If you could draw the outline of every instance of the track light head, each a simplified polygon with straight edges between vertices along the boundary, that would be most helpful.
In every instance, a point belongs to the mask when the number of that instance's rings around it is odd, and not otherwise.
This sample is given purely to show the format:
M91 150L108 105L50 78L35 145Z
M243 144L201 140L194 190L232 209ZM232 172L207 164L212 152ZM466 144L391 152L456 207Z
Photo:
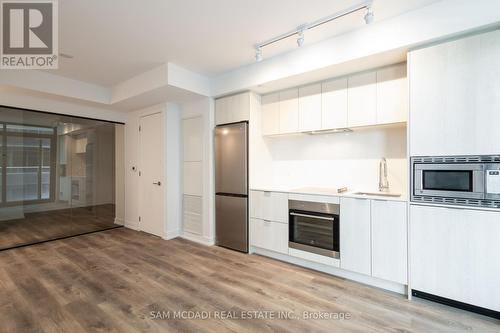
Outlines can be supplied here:
M255 52L256 50L255 54L255 58L256 62L261 62L263 59L262 51L261 47L256 47Z
M367 9L366 13L364 17L365 23L367 24L371 24L373 22L374 18L373 10L372 10L371 6L369 6L365 9Z
M297 35L298 35L297 42L298 47L302 47L304 43L305 39L304 38L304 31L303 29L299 31Z

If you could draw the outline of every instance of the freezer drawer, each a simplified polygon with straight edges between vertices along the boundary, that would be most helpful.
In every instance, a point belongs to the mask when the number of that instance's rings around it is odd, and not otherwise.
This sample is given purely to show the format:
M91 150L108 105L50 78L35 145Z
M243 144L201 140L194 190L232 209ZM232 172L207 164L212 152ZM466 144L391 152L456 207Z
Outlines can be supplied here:
M248 221L247 216L248 198L246 197L216 195L216 241L217 245L244 252L248 252Z

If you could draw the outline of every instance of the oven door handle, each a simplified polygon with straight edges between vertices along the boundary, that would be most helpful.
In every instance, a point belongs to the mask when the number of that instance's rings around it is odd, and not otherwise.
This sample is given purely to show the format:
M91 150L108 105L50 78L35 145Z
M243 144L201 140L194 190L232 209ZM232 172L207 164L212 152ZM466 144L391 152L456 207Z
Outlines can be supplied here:
M295 216L304 217L320 219L325 220L332 221L336 220L333 218L325 217L314 215L303 214L295 213L291 212L290 215Z

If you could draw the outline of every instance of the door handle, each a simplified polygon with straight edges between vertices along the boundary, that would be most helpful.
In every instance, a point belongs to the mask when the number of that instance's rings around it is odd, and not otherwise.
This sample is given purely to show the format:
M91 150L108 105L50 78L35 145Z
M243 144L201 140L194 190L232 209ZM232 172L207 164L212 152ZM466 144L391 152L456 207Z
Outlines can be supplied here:
M153 182L154 186L155 185L161 186L161 182L159 181L157 182Z

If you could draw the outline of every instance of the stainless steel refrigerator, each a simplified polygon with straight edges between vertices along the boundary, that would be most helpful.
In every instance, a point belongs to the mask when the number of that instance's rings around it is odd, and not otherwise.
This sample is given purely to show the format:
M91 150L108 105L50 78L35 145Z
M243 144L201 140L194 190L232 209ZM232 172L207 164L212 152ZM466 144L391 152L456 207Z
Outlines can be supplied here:
M243 252L248 252L248 122L240 122L229 124L216 126L215 131L215 176L216 208L216 241L217 245Z

